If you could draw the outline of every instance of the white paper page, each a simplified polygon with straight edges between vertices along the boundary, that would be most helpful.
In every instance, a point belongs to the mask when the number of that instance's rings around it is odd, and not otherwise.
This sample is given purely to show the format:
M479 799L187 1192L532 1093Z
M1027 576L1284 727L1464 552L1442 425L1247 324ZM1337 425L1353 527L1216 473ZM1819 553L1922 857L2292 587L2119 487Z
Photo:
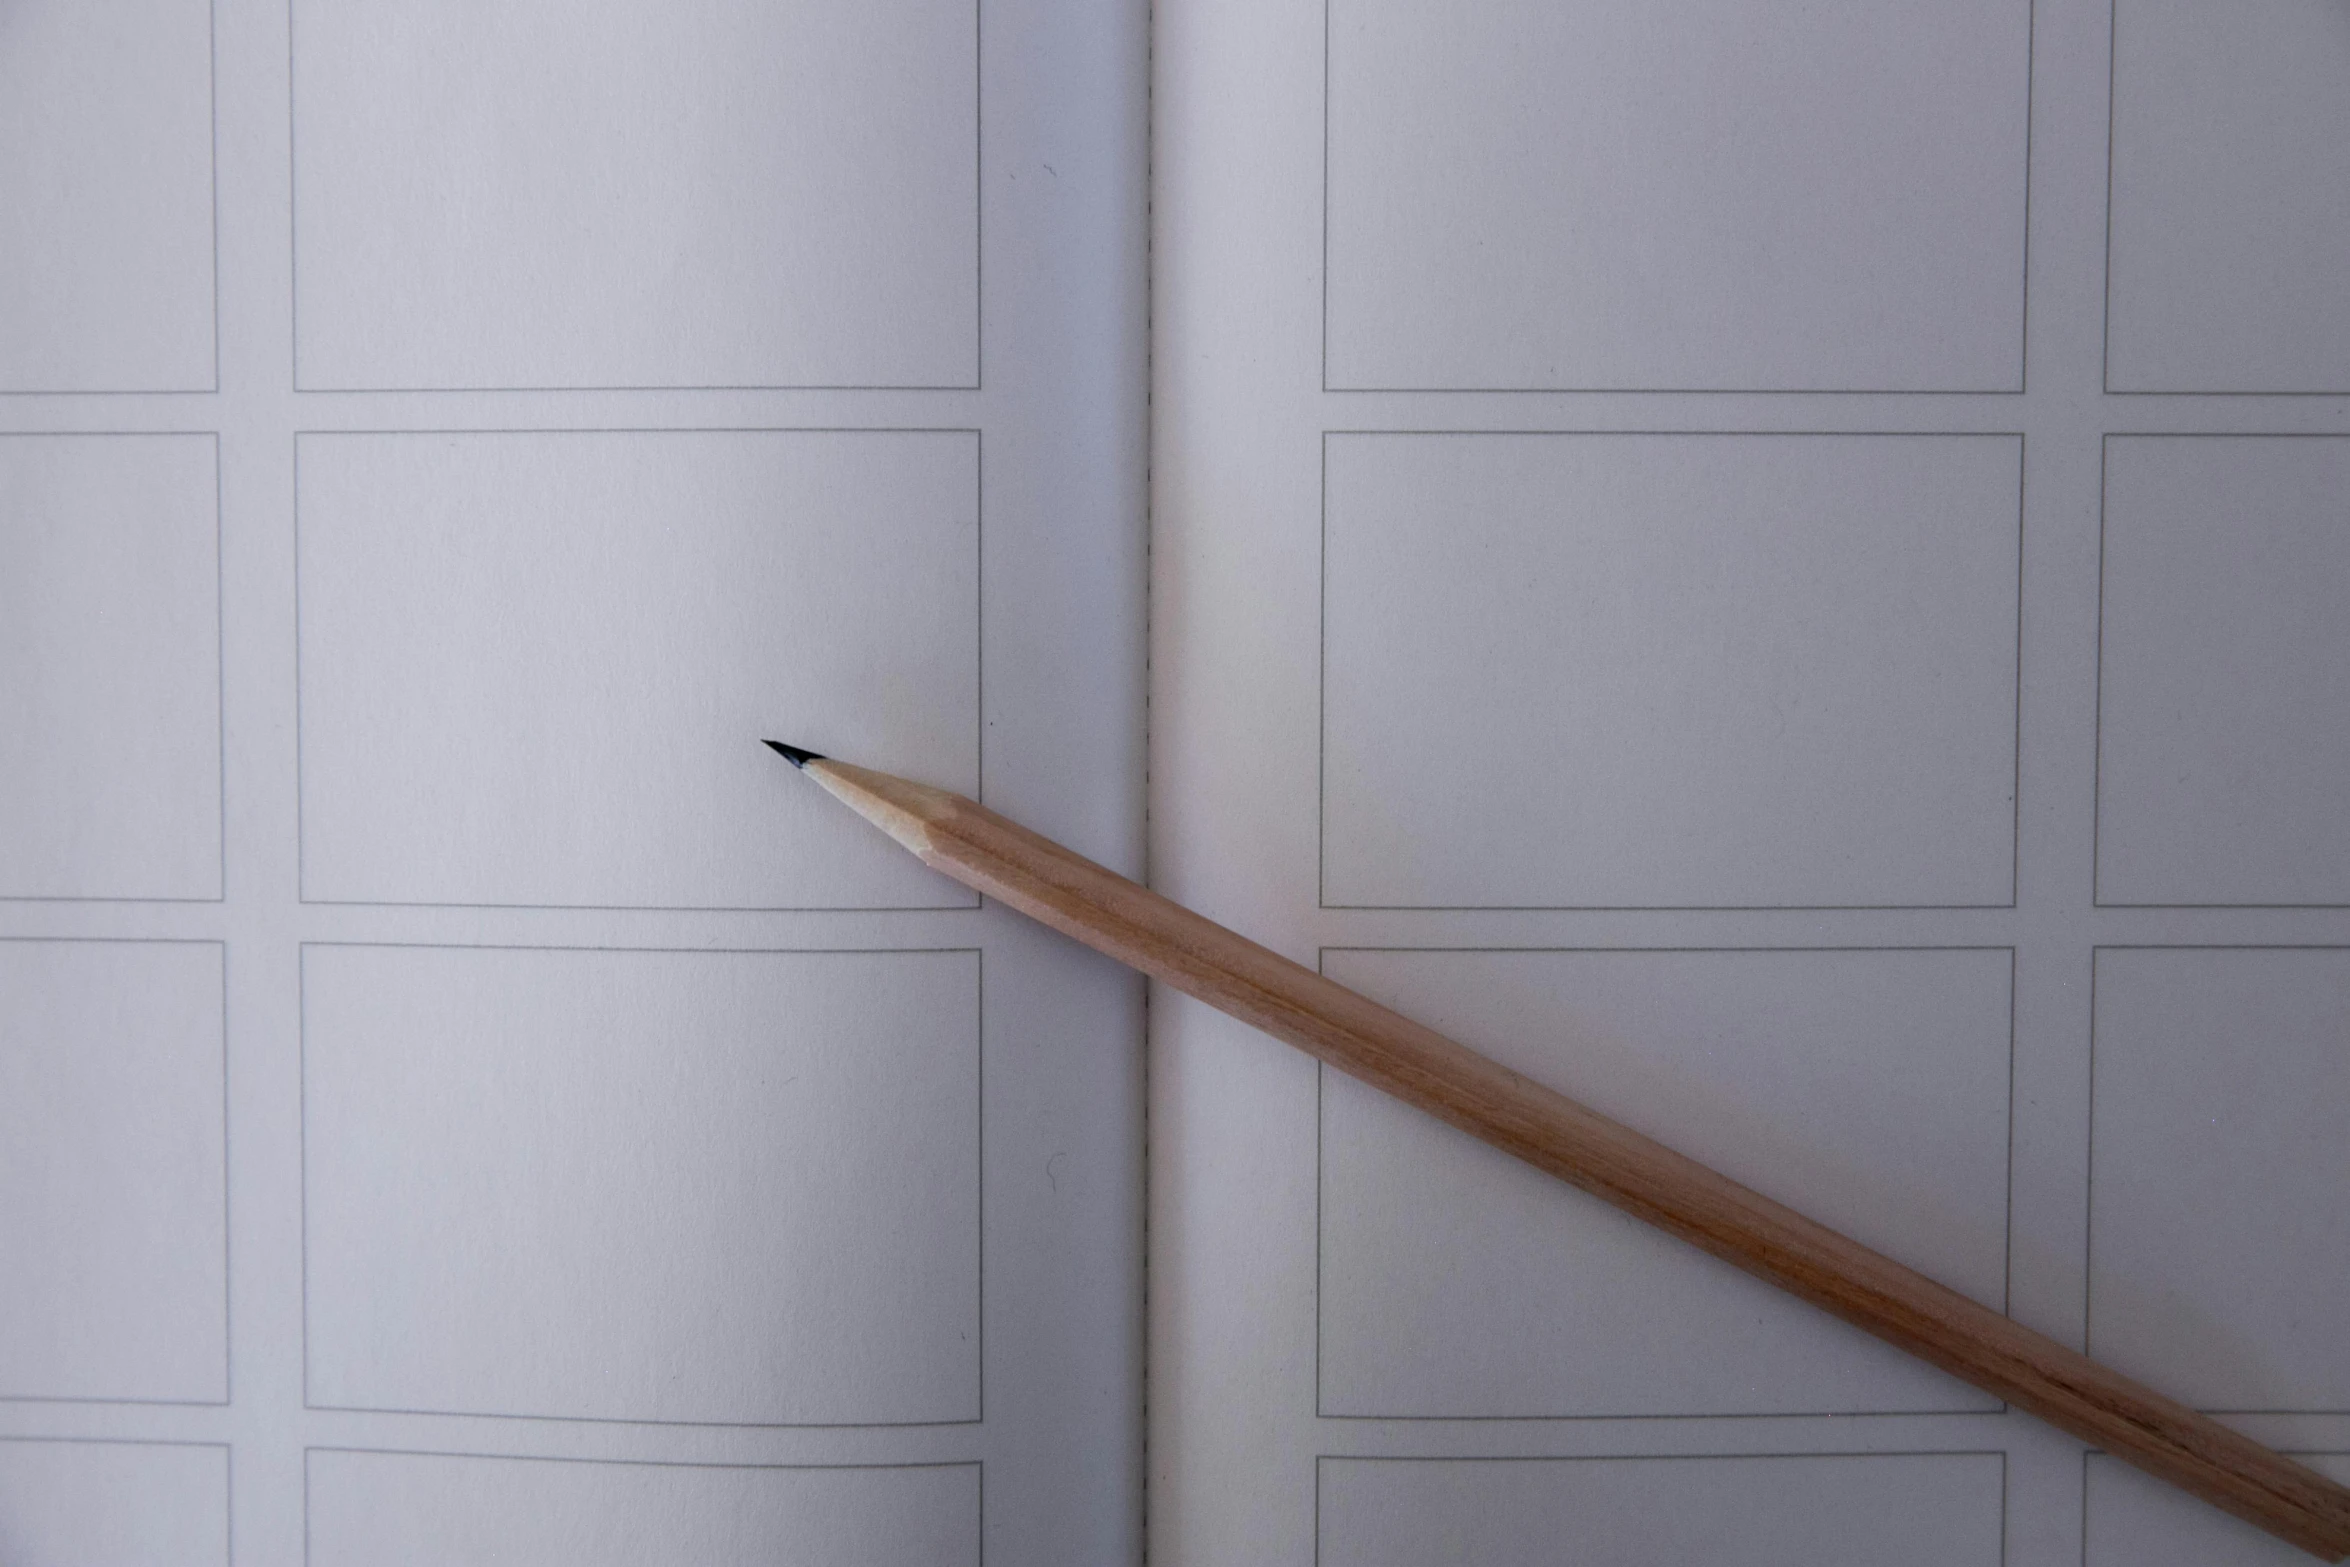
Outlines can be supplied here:
M769 735L969 791L1115 866L1141 865L1146 17L1142 5L840 0L355 5L343 0L15 0L0 7L0 1258L0 1562L297 1567L448 1561L1087 1563L1134 1559L1140 1533L1141 988L1130 976L925 871L759 745Z
M2350 681L2350 296L2343 292L2350 14L2337 0L1980 0L1772 7L1741 0L1170 0L1155 37L1152 866L1171 894L2284 1449L2350 1453L2345 1033L2350 1027ZM2001 1567L2286 1560L2270 1541L1841 1326L1179 996L1152 1006L1151 1552L1175 1563L1935 1561Z

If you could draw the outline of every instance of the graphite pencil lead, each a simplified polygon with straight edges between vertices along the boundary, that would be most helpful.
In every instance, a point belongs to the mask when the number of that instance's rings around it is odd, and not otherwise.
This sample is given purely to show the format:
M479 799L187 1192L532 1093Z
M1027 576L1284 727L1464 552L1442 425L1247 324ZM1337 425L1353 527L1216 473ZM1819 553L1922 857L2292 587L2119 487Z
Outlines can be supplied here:
M803 768L808 761L825 759L821 754L769 739L762 742L782 756L796 768Z

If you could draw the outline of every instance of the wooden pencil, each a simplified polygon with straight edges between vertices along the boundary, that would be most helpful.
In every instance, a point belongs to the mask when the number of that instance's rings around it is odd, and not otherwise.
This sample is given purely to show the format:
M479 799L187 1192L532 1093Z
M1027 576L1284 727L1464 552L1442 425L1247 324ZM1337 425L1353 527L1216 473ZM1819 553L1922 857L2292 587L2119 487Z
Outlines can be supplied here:
M1563 1095L1518 1074L960 796L771 741L770 746L933 868L1592 1194L2331 1563L2350 1559L2350 1490Z

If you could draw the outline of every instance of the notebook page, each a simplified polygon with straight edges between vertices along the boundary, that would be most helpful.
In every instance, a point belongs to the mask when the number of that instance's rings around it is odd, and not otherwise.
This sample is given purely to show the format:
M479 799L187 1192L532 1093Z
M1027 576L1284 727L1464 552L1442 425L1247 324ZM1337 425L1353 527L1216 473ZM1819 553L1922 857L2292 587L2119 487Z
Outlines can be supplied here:
M2350 241L2350 13L2334 0L2266 0L2222 12L2176 0L1944 0L1913 6L1629 0L1183 0L1159 7L1155 48L1152 870L1172 896L2335 1474L2350 1451L2350 1154L2350 827L2340 782L2350 761L2350 312L2338 283ZM1161 993L1152 1010L1150 1520L1154 1560L1362 1567L1421 1562L2285 1563L2286 1548L1213 1012Z
M1143 702L1143 8L932 0L355 6L339 0L17 0L0 15L0 627L0 1499L0 1560L309 1567L493 1559L516 1563L1117 1561L1139 1549L1141 991L1130 977L929 874L761 747L768 735L967 790L1114 865L1139 867Z

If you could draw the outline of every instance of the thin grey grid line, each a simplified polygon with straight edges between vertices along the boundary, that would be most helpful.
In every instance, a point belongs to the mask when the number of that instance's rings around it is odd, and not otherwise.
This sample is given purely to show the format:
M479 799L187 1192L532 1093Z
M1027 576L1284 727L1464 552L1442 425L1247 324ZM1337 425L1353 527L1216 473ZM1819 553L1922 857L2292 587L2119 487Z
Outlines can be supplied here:
M294 531L295 822L298 902L305 907L404 908L667 913L843 914L964 913L984 908L985 899L974 893L965 901L928 904L755 905L546 904L469 901L380 900L311 897L307 892L305 815L307 794L302 775L301 538L301 462L303 442L314 439L499 436L697 435L958 435L972 438L973 466L975 797L985 802L985 732L988 725L984 674L986 511L983 429L973 426L640 426L294 430Z
M2017 974L2019 962L2017 947L2009 947L2008 1059L2006 1121L2005 1203L2003 1209L2004 1247L2001 1315L2013 1316L2014 1235L2013 1222L2015 1197L2017 1044L2018 1028ZM2007 1408L2006 1401L2001 1399L2001 1409Z
M1690 1461L1792 1461L1860 1459L2007 1458L2005 1448L1978 1449L1816 1450L1722 1451L1647 1453L1548 1454L1430 1454L1316 1453L1316 1464L1335 1462L1409 1464L1575 1464L1648 1463Z
M2031 228L2033 173L2032 153L2035 123L2035 99L2039 84L2036 63L2038 0L2027 0L2024 102L2024 156L2022 214L2022 286L2019 310L2017 381L2015 396L2028 393L2030 382Z
M1314 1162L1314 1280L1312 1300L1313 1325L1314 1417L1318 1420L1331 1418L1326 1408L1325 1354L1325 1320L1326 1194L1329 1183L1326 1172L1326 1088L1331 1067L1324 1061L1315 1061ZM1327 948L1317 952L1316 972L1327 978Z
M984 900L974 893L970 902L923 904L663 905L575 903L534 904L476 901L374 900L309 897L299 899L302 907L389 909L467 909L542 912L567 911L698 915L703 914L969 914L984 907Z
M1811 387L1789 388L1613 386L1533 387L1471 386L1438 388L1395 386L1332 386L1324 389L1331 395L1392 396L1652 397L1715 397L1719 398L1778 397L1862 398L1925 397L1960 399L2017 399L2026 395L2021 385L2004 388L1911 388Z
M985 284L985 192L987 187L985 153L986 125L984 86L986 71L983 0L972 0L974 117L973 132L974 205L973 216L974 315L972 325L974 356L972 380L967 387L939 387L932 390L964 390L975 392L983 390L987 299Z
M2000 1520L1999 1559L2002 1567L2007 1562L2010 1527L2009 1515L2013 1500L2010 1483L2011 1456L2005 1448L1997 1450L2000 1466Z
M2081 1330L2082 1353L2086 1356L2093 1354L2094 1237L2096 1210L2096 1059L2098 978L2101 948L2092 945L2089 955L2088 1038L2086 1055L2087 1083L2084 1136L2084 1161L2083 1300Z
M2137 390L2108 388L2105 395L2123 398L2284 399L2350 400L2350 389L2303 391L2269 391L2201 389Z
M2350 441L2350 432L2309 432L2107 431L2100 437L2100 479L2098 517L2096 650L2092 673L2095 687L2093 733L2096 758L2093 770L2092 829L2092 907L2098 910L2119 909L2222 911L2231 909L2329 911L2350 910L2350 902L2158 902L2109 900L2102 894L2102 847L2101 832L2104 770L2102 716L2105 681L2104 632L2107 572L2108 500L2112 452L2117 441Z
M1570 429L1381 429L1347 428L1322 431L1321 540L1318 568L1320 602L1316 814L1318 910L1340 912L1435 913L1464 912L1511 913L1582 913L1951 912L2017 909L2020 860L2022 625L2025 435L2023 431L1660 429L1614 430ZM2017 506L2016 663L2017 712L2011 778L2010 897L2003 902L1914 904L1730 904L1708 905L1621 904L1404 904L1332 903L1326 888L1327 816L1327 639L1329 454L1333 441L1341 437L1486 438L1558 437L1667 439L1882 438L2014 441L2018 473Z
M309 1237L311 1228L308 1175L310 1138L307 1113L310 1097L308 1090L308 966L298 942L295 969L297 1004L296 1032L297 1106L297 1182L300 1318L299 1322L301 1403L306 1410L315 1408L311 1386L311 1275Z
M231 1037L229 1014L228 947L226 940L219 942L221 1004L220 1008L222 1235L222 1322L223 1406L233 1405L235 1396L235 1252L233 1232L232 1135L233 1111Z
M973 583L975 615L974 640L974 797L984 802L986 777L986 732L989 727L985 675L986 619L985 527L986 497L985 438L977 428L966 431L972 438L972 453L974 500ZM973 891L970 907L975 908L984 904L983 896Z
M303 1408L312 1411L538 1422L567 1425L746 1430L887 1430L973 1428L984 1424L986 1369L984 1150L986 1111L984 1092L985 1016L983 946L848 947L669 947L418 941L300 941L297 951L299 1117ZM568 1415L482 1410L452 1410L316 1402L311 1391L311 1312L310 1308L307 1049L309 1037L306 954L313 949L563 953L603 956L622 954L673 956L970 956L974 961L975 1137L975 1198L979 1202L975 1267L981 1296L974 1326L977 1384L974 1416L962 1419L879 1421L728 1421Z
M219 432L211 432L214 516L215 670L217 691L215 732L219 820L218 833L219 869L217 902L226 904L229 888L227 829L229 800L226 728L228 701L226 668L225 479Z
M2112 238L2116 121L2116 92L2118 81L2118 16L2121 0L2108 0L2108 82L2105 200L2103 216L2104 242L2101 312L2100 390L2107 395L2113 394L2111 362L2112 345L2113 247Z
M1462 1414L1452 1415L1332 1414L1323 1405L1323 1195L1326 1182L1322 1155L1327 1084L1333 1067L1316 1063L1315 1152L1315 1419L1364 1424L1583 1424L1657 1421L1831 1419L2002 1417L2011 1407L2003 1399L1990 1408L1941 1409L1551 1414L1521 1415ZM2002 1315L2011 1310L2016 1006L2016 950L2013 946L1908 944L1845 946L1819 944L1791 946L1583 946L1489 945L1326 945L1317 950L1316 972L1327 976L1327 959L1333 954L1581 955L1586 954L1793 954L2006 953L2008 957L2008 1094L2005 1131Z
M292 517L290 553L291 580L293 749L295 881L295 904L307 905L307 805L308 785L306 776L302 663L303 631L302 584L302 468L304 432L297 430L291 435L291 492L289 498ZM305 1369L305 1398L307 1402L307 1373ZM288 0L290 18L293 0Z
M217 0L207 0L207 113L211 183L209 210L212 265L211 293L212 383L209 391L215 395L222 389L222 351L220 321L221 263L219 173Z
M16 389L0 388L0 398L54 399L65 400L91 398L198 398L218 395L218 387L185 387L181 388L95 388L78 390L50 388L40 389ZM57 433L90 433L62 431Z
M285 0L287 28L286 62L287 70L286 122L288 137L285 193L287 198L288 287L285 299L288 329L287 388L298 393L306 390L299 381L299 316L300 278L297 197L300 182L297 138L294 132L298 118L297 49L297 0Z
M2021 877L2023 709L2024 701L2024 623L2026 598L2028 510L2028 471L2031 452L2028 437L2017 435L2017 536L2015 586L2015 621L2011 804L2010 908L2020 907Z
M1325 430L1320 443L1319 464L1317 583L1317 627L1316 876L1317 908L1330 909L1327 884L1328 709L1329 662L1328 651L1328 531L1330 451L1333 433Z
M484 1452L469 1450L358 1446L320 1443L303 1448L305 1456L320 1453L360 1456L416 1457L461 1462L480 1461L678 1469L706 1469L766 1471L907 1471L983 1468L984 1458L930 1460L813 1462L757 1462ZM228 1445L191 1443L175 1445Z
M744 1431L900 1431L934 1429L977 1429L985 1423L981 1415L960 1419L875 1421L820 1421L778 1422L667 1419L646 1417L563 1415L480 1410L427 1409L385 1405L329 1404L305 1401L304 1410L320 1413L405 1416L457 1420L483 1420L575 1426L595 1426Z
M231 1450L232 1443L182 1438L7 1434L0 1436L0 1444L150 1447L217 1449L225 1453Z
M973 378L967 383L829 383L793 382L512 385L487 383L461 386L311 386L303 384L300 372L298 255L300 226L295 158L299 114L294 19L300 0L286 0L288 21L288 186L289 291L289 386L297 393L339 395L412 395L499 393L824 392L976 393L984 390L985 319L984 212L986 202L983 2L972 0L974 96L973 133L974 198L972 223L973 297L972 345L974 352Z
M1320 201L1320 337L1319 350L1320 390L1326 394L1333 390L1330 375L1330 290L1331 118L1332 0L1322 0L1322 68Z
M2092 909L2103 908L2101 885L2102 853L2102 804L2104 764L2102 717L2104 689L2104 631L2107 540L2107 480L2111 434L2100 436L2094 634L2092 665L2092 784L2090 804L2092 859L2090 885Z
M974 1007L974 1100L975 1104L974 1187L975 1259L974 1348L974 1415L970 1421L952 1424L984 1424L986 1401L986 1250L987 1221L985 1183L987 1106L985 1076L986 1037L985 958L984 948L949 949L969 952L973 959Z
M618 394L647 395L721 393L848 393L881 396L900 394L974 394L985 390L977 381L961 384L859 384L775 383L498 385L413 387L381 386L296 387L303 397L459 397L511 395L553 396L571 394L587 396Z

